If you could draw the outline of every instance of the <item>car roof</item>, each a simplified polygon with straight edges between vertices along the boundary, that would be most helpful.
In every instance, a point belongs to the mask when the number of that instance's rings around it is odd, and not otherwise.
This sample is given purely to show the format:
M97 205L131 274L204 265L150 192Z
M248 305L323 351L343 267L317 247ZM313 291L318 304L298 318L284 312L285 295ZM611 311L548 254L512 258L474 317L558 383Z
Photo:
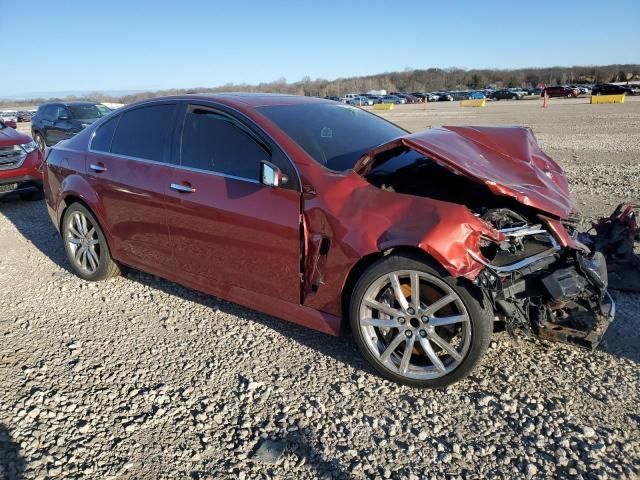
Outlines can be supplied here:
M307 96L270 93L226 92L224 93L202 93L181 95L172 98L184 99L188 100L196 97L202 99L210 100L231 105L236 104L242 104L254 108L263 106L286 105L313 104L334 102L331 100L320 98Z

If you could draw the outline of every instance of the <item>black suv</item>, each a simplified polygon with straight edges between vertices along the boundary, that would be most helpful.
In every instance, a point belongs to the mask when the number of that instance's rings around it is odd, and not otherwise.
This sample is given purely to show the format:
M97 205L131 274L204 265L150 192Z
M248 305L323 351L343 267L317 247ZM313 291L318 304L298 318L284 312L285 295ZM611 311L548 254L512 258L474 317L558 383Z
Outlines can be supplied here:
M592 95L621 95L619 94L633 95L633 91L628 87L620 85L610 84L598 84L593 87L592 91Z
M69 138L73 136L95 121L108 113L98 107L98 104L91 102L57 102L42 104L38 109L37 113L33 116L31 126L31 131L33 139L37 142L41 150L48 146L54 145L60 141Z

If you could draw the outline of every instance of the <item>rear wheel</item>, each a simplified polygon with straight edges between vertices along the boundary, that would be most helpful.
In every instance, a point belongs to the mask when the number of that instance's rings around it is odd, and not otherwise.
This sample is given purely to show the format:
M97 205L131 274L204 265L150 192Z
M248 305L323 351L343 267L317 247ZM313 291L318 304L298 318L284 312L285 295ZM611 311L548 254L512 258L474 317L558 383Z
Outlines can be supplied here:
M351 299L350 310L350 320L355 339L363 356L384 377L399 383L415 387L432 388L446 386L467 376L478 363L488 346L491 337L493 313L486 300L475 298L478 292L474 292L462 281L454 278L420 258L406 255L390 255L373 264L357 282Z
M62 233L65 249L68 259L77 275L85 280L94 281L106 280L120 274L120 270L117 264L113 261L104 235L94 215L83 205L79 203L74 203L65 211L62 228Z

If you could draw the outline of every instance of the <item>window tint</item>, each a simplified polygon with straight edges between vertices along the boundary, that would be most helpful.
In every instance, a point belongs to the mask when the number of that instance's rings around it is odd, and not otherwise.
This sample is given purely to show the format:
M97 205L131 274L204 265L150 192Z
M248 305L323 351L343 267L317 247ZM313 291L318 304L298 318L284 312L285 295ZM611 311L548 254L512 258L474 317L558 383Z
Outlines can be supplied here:
M96 105L70 105L69 108L72 118L81 119L92 119L99 118L103 116L100 112Z
M69 114L67 110L64 106L57 106L55 109L53 116L54 119L58 119L62 116L69 116Z
M96 130L91 146L94 151L109 152L116 127L117 127L120 116L116 116L103 124Z
M57 110L57 106L53 105L49 105L44 108L43 114L43 118L47 120L54 120L55 118L55 114Z
M170 134L169 130L176 104L163 104L136 108L121 114L111 145L111 153L158 161L169 161L165 156L165 147L169 147Z
M270 160L270 154L246 131L227 116L205 109L193 108L186 113L183 129L181 148L181 165L254 180L258 180L261 160Z

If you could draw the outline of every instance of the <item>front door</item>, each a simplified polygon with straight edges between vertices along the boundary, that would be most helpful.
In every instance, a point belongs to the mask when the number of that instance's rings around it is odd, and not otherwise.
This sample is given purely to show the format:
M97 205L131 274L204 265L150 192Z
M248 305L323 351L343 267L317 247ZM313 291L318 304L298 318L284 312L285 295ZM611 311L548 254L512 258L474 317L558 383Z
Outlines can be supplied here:
M291 164L276 148L249 127L228 114L205 106L191 105L186 108L179 125L177 157L180 165L171 167L171 180L167 185L167 200L168 223L173 245L176 272L207 290L223 294L231 289L236 293L246 290L299 304L300 293L300 194ZM282 188L264 187L259 181L260 163L263 159L278 164L287 163L284 168L289 171L290 183Z

